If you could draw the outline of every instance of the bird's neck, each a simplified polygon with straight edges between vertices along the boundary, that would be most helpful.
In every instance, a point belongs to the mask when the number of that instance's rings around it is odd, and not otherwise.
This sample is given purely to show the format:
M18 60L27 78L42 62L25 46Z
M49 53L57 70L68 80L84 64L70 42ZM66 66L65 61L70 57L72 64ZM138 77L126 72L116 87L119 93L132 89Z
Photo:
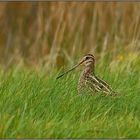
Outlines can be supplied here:
M93 64L89 64L85 66L84 71L85 76L86 75L90 74L94 74L94 65Z

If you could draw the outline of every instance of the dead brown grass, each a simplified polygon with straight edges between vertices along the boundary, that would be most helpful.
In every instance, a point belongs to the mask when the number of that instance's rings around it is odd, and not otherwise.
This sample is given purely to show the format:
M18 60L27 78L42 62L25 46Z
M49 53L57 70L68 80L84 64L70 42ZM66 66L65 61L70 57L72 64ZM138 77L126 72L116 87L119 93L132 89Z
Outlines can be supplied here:
M122 51L126 54L133 51L139 51L140 46L139 42L140 36L140 2L0 2L0 26L1 30L0 35L0 61L1 65L7 68L14 64L18 65L31 66L35 68L43 66L47 69L58 66L58 67L62 66L65 62L73 63L73 59L75 59L78 55L82 55L88 52L96 54L97 58L104 56L108 51L112 58L112 59L118 57Z

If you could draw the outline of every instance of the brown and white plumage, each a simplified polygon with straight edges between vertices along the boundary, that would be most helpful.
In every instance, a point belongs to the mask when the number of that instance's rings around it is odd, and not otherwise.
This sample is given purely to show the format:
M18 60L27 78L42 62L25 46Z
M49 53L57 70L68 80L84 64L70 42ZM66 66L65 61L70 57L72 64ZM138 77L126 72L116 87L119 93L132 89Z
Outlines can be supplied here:
M95 58L92 54L88 54L86 55L82 58L80 62L71 69L67 71L61 75L57 77L57 79L61 77L65 74L71 71L79 66L79 65L84 64L84 69L79 79L78 86L78 91L79 93L81 92L85 92L83 93L90 91L90 93L101 92L105 93L107 95L116 95L116 91L115 93L110 86L104 81L96 76L95 73Z

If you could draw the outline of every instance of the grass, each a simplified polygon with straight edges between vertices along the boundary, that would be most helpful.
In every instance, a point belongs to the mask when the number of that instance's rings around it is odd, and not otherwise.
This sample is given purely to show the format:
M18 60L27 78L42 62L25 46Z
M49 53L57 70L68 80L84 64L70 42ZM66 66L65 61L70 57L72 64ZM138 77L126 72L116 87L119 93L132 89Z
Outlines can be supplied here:
M139 111L140 106L139 101L140 101L139 92L139 77L140 73L138 69L138 65L130 69L130 71L126 71L128 65L125 65L124 69L119 71L116 70L112 71L109 67L104 69L103 70L103 66L97 66L97 70L98 74L111 84L114 89L115 89L122 94L119 98L103 97L101 95L93 96L92 97L87 95L83 96L78 96L76 89L78 78L79 72L77 71L62 78L58 80L54 80L57 74L55 73L49 75L41 72L35 72L27 70L12 70L5 74L1 72L0 77L1 81L0 86L0 100L1 98L0 107L0 138L140 138L140 109Z
M0 17L2 22L0 24L1 29L0 36L0 138L117 138L140 138L140 103L140 79L139 77L140 73L139 68L140 64L139 53L140 44L139 40L140 32L140 13L139 15L140 4L136 3L126 2L121 3L119 2L68 2L39 2L35 3L29 2L4 2L0 4ZM73 60L75 60L87 53L91 53L95 55L98 62L96 72L99 76L107 81L114 89L120 93L120 98L104 97L99 94L96 96L79 96L76 89L79 75L79 71L76 71L58 80L55 79L58 74L56 71L52 72L52 69L60 68L67 64L73 65ZM26 67L28 69L21 69Z
M14 64L31 68L37 69L36 67L46 66L46 69L52 69L57 65L59 68L65 64L70 64L75 58L79 58L80 56L90 52L99 56L99 57L103 55L109 51L110 54L113 54L113 58L117 57L121 52L122 49L127 54L133 51L139 51L140 21L140 3L136 2L100 2L95 2L28 2L4 2L0 3L0 18L2 22L0 22L0 26L1 30L0 35L0 67L7 69L11 68Z

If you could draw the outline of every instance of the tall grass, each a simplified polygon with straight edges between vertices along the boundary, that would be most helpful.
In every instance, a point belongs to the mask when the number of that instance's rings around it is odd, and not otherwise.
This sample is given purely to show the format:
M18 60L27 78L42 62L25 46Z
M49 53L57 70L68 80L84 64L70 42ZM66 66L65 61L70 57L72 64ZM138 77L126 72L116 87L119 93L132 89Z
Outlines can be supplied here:
M1 2L0 5L0 26L1 30L0 35L0 64L7 69L11 66L15 64L15 65L31 67L36 68L45 67L47 71L55 67L60 67L67 63L72 64L74 59L88 52L96 54L97 58L104 57L109 51L110 61L117 59L121 53L127 54L134 51L139 51L140 43L139 45L140 29L140 4L137 2Z
M1 83L0 84L0 130L0 138L140 138L140 132L139 134L140 126L140 117L139 90L139 76L140 72L138 69L137 64L131 71L119 70L111 71L111 69L107 67L106 68L99 66L96 68L97 74L109 83L110 83L114 90L118 91L120 94L120 96L115 98L109 97L102 97L99 92L96 96L82 95L78 95L76 91L79 72L72 73L61 79L56 80L57 72L50 75L40 71L39 73L33 71L25 70L9 71L6 75L0 74ZM124 69L128 69L126 64ZM119 64L120 68L123 67Z
M0 35L0 120L0 138L117 138L140 138L140 114L139 93L140 81L139 77L140 73L139 69L140 61L140 44L139 40L140 34L140 4L135 2L0 2L0 26L1 30ZM64 66L70 67L80 59L84 54L90 52L96 56L96 74L108 82L112 86L114 90L119 92L120 96L115 98L109 97L102 97L99 92L96 96L79 96L76 89L79 75L79 71L76 71L58 80L55 79L59 72L57 68Z

